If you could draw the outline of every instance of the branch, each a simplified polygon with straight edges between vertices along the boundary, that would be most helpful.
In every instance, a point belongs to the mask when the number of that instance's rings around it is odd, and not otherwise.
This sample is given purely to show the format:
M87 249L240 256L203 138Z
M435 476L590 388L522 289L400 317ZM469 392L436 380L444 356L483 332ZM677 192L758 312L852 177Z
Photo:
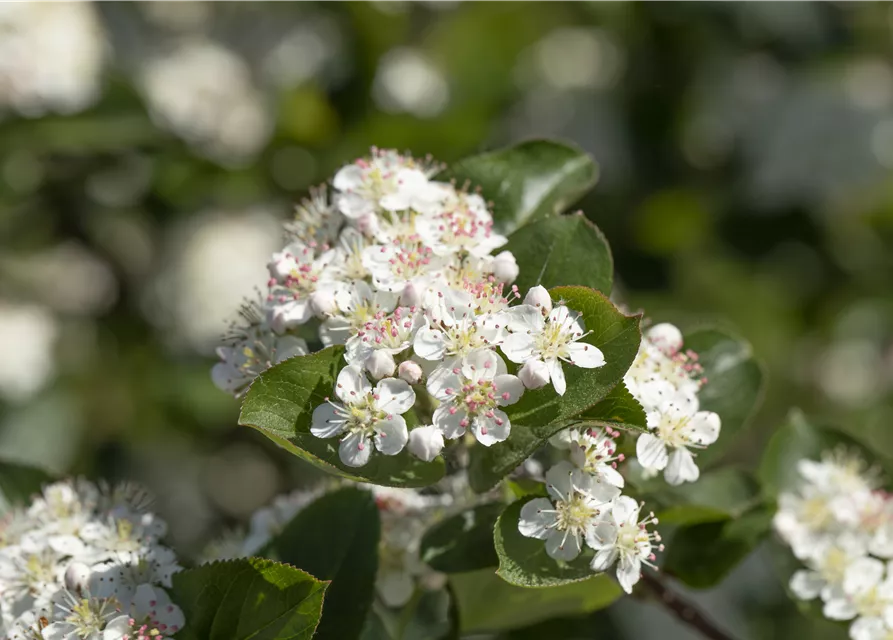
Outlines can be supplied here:
M732 636L721 630L692 604L676 593L669 589L660 577L647 572L642 574L642 581L664 608L684 624L694 628L707 639L714 640L734 640Z

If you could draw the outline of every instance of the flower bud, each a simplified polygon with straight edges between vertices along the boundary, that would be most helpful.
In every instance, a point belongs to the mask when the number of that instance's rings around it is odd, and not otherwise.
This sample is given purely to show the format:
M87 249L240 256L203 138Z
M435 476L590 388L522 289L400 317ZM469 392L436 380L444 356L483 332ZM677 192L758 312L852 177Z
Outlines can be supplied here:
M369 213L364 215L357 220L357 229L363 234L367 236L374 236L379 228L379 221L377 215L373 213Z
M335 291L331 288L322 288L310 294L310 301L318 315L327 316L335 315L339 309L336 300Z
M517 375L527 389L538 389L548 384L550 377L547 365L543 362L539 360L530 360L522 366Z
M422 292L411 282L407 282L400 297L400 306L409 307L417 307L421 305L422 301Z
M442 432L434 426L426 426L413 429L410 433L407 447L412 454L421 459L427 462L432 461L440 453L444 446L444 440Z
M64 576L65 588L74 593L82 593L88 590L91 573L90 569L86 564L78 562L73 562L66 570Z
M503 251L496 255L492 264L492 271L497 280L504 283L509 284L515 281L519 273L519 268L514 256L510 251Z
M661 323L651 327L647 332L647 338L661 350L665 352L674 353L681 349L683 342L683 338L679 329L671 323Z
M289 252L284 251L274 253L271 260L267 265L270 276L278 282L282 283L291 273L296 266L296 262Z
M423 372L421 366L413 360L407 360L399 365L398 370L398 377L410 384L417 384L423 378Z
M529 289L523 301L524 304L530 305L541 309L544 315L547 315L552 309L552 302L551 297L547 290L540 284Z
M396 369L396 364L393 355L381 349L374 351L365 361L365 366L372 377L376 380L392 376Z

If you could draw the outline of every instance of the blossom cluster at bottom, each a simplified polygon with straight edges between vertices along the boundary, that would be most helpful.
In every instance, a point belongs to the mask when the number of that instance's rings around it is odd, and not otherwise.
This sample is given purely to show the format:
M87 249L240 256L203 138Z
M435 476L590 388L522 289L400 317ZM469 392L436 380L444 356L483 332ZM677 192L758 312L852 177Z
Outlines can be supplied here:
M159 543L167 528L166 523L146 509L149 502L145 492L131 485L104 489L82 479L49 484L27 509L13 509L0 520L0 638L18 640L164 640L182 628L185 622L182 610L170 601L165 589L171 587L171 576L181 569L174 552Z
M832 620L852 620L848 633L853 640L886 640L893 637L893 560L893 504L888 493L878 489L881 480L876 469L871 469L859 455L842 449L825 452L820 461L800 460L797 465L800 483L796 491L781 493L774 523L776 531L806 567L793 573L789 586L794 595L803 600L821 599L823 615Z

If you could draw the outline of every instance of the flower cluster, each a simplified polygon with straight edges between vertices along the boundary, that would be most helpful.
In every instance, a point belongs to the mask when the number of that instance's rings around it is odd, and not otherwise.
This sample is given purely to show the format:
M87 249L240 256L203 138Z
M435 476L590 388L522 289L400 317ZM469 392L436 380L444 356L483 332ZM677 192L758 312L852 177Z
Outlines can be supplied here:
M128 485L105 490L83 480L49 484L27 509L13 509L0 522L0 638L14 640L163 640L174 635L184 624L183 612L169 599L165 589L171 586L172 575L180 570L175 553L159 543L166 531L166 523L145 509L149 501L141 490Z
M214 367L213 378L219 387L239 396L261 371L289 356L306 353L308 347L296 334L308 335L305 324L317 323L319 342L325 346L344 344L346 366L338 375L333 396L314 409L311 432L321 438L338 438L340 460L349 467L365 466L374 454L395 455L405 449L427 461L439 454L446 440L470 434L485 447L507 439L512 425L504 407L518 401L525 389L540 388L551 382L558 394L566 393L564 363L589 369L606 364L601 350L583 339L588 335L581 314L553 301L544 287L533 287L524 298L513 284L519 268L510 251L492 254L508 241L496 231L488 205L480 195L432 179L440 167L393 151L373 149L371 155L344 167L334 176L332 192L321 188L299 207L295 219L286 226L289 244L270 258L267 296L262 303L249 305L219 354L222 361ZM404 415L416 406L420 394L425 407L436 407L428 423L409 431ZM510 374L503 356L519 366L517 375Z
M376 590L381 602L390 607L400 607L409 601L417 587L436 589L443 586L443 576L435 572L421 561L419 552L422 535L428 528L454 509L458 501L456 496L463 494L462 487L447 487L449 491L437 494L424 494L414 489L401 489L361 484L355 486L373 493L381 520L381 532ZM300 490L275 498L270 506L259 510L252 515L248 533L233 531L210 545L203 554L203 561L235 559L254 555L276 536L302 510L326 492L324 488L307 491ZM346 481L331 485L332 489L353 484Z
M702 449L716 441L719 436L721 425L720 417L716 413L700 410L698 391L707 382L695 352L683 349L683 338L678 328L666 322L652 327L646 332L635 361L624 377L624 382L631 393L642 405L646 412L649 431L638 438L636 451L639 464L650 473L664 472L665 480L672 485L696 481L700 474L691 449Z
M616 563L616 574L621 587L629 593L640 578L642 564L654 568L655 550L663 551L660 535L655 531L649 531L648 526L659 523L652 513L640 515L642 506L630 497L621 495L625 482L617 467L618 462L623 462L624 454L618 454L615 439L620 433L609 429L573 429L563 431L551 440L554 446L569 451L570 461L559 462L546 473L546 486L550 497L530 500L522 508L518 527L521 534L528 537L544 540L546 553L558 561L573 561L580 555L584 544L595 550L590 566L594 572L605 572Z
M796 464L800 482L797 491L781 493L774 522L775 529L806 567L794 573L789 586L796 597L807 601L821 597L824 616L834 620L852 620L849 633L852 640L882 640L893 636L893 569L890 564L893 554L893 503L889 494L877 488L880 483L877 471L870 468L858 454L840 448L824 454L820 461L801 460Z

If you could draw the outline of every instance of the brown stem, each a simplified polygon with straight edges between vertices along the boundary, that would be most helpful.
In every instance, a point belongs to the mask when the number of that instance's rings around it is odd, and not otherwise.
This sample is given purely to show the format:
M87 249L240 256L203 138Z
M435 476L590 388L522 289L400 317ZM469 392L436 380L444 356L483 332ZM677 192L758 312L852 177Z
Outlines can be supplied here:
M668 588L661 578L651 573L643 573L642 582L653 594L663 607L669 611L672 615L685 624L694 628L706 638L713 640L735 640L729 635L720 629L693 605L682 597Z

